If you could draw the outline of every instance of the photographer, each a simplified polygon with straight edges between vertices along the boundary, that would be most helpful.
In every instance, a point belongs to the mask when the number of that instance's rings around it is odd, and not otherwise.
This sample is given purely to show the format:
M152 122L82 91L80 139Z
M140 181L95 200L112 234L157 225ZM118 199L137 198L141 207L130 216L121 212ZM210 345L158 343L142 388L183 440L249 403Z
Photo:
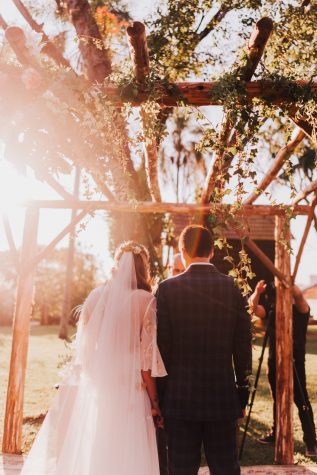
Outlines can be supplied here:
M305 359L305 352L307 328L310 314L310 309L300 289L295 284L292 289L293 295L293 357L294 379L294 401L297 406L303 432L303 438L306 445L306 455L310 457L317 457L317 452L316 435L312 408L309 399L306 386ZM268 319L267 328L269 339L268 376L270 386L273 399L273 425L271 431L265 436L258 441L263 444L274 443L275 439L276 419L275 409L276 401L276 347L275 342L276 338L275 323L276 294L274 282L266 282L262 280L258 282L254 292L249 299L250 306L254 314L261 319Z

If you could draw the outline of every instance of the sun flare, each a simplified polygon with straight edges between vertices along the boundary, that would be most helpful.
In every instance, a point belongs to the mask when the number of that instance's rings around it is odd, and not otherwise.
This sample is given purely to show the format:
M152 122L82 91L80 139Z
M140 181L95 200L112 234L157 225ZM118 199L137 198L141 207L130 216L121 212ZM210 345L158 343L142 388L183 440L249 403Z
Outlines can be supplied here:
M27 200L31 198L31 184L26 176L21 175L15 170L13 166L3 160L0 163L0 211L8 211L14 207L15 207Z

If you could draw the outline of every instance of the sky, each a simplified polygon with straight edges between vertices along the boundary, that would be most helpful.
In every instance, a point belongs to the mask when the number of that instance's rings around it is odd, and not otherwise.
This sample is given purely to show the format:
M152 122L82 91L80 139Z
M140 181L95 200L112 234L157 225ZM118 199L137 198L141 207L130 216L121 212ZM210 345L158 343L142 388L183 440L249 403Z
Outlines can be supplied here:
M26 198L43 199L59 199L58 195L46 185L35 180L30 172L28 179L16 176L16 172L5 163L0 148L0 211L5 195L10 194L12 202L19 202ZM98 211L94 218L85 219L85 229L78 234L77 245L87 251L94 253L101 264L102 273L106 275L111 267L112 260L108 250L108 230L104 212ZM62 210L46 210L41 212L38 239L39 244L47 244L62 228L68 224L70 217L70 211ZM311 276L317 275L317 270L313 264L317 259L317 245L316 232L312 229L308 238L298 275L298 283L302 286L308 286L311 282ZM7 211L16 241L16 246L20 246L23 231L24 213L24 208L20 206L11 206ZM158 2L150 0L145 1L131 0L127 4L134 19L141 20L150 13ZM0 0L0 12L9 24L19 23L23 25L23 20L10 0ZM306 217L299 217L292 223L293 245L294 253L292 262L296 253L305 224ZM220 121L222 115L221 108L209 107L207 113L209 118L215 123ZM73 186L73 176L60 176L60 180L70 193ZM4 233L2 221L0 221L0 251L8 248ZM276 188L276 195L279 200L284 201L287 195L286 189ZM60 246L67 246L67 238L60 242ZM15 183L14 191L9 184L13 179ZM51 25L45 25L48 34Z

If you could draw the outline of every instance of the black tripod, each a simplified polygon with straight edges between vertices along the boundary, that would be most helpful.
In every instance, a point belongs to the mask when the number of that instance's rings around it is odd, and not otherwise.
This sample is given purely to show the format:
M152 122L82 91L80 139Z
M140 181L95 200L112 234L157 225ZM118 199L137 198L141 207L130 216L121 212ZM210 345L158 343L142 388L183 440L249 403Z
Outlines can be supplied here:
M254 383L251 394L251 398L250 402L246 421L243 435L239 452L239 460L243 459L242 458L248 427L250 422L251 414L255 398L259 380L266 347L269 336L269 331L270 319L268 319L265 334L263 340L261 352L259 359L259 363Z

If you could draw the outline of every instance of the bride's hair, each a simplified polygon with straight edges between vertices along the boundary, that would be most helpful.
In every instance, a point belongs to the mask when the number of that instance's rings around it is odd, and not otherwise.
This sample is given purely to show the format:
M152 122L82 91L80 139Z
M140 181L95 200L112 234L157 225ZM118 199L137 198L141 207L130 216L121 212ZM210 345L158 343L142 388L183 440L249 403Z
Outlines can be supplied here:
M140 244L133 241L127 241L119 245L115 252L115 261L117 264L124 252L132 252L134 260L137 281L137 285L138 289L142 289L151 292L152 288L151 285L151 281L149 265L149 253L146 247Z

